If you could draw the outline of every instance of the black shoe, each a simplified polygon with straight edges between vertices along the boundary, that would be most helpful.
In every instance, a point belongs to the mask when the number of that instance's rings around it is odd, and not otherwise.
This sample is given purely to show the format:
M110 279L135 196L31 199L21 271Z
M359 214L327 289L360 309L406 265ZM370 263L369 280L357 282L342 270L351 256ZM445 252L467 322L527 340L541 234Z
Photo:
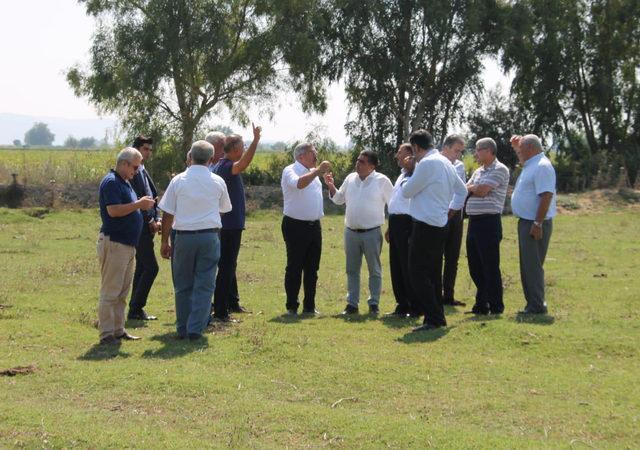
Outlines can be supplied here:
M193 333L189 333L188 336L189 341L196 341L202 338L202 336L201 334Z
M138 340L142 339L141 337L130 335L130 334L126 332L119 336L116 336L115 339L122 340Z
M377 315L379 312L379 308L377 304L373 305L369 305L369 314L373 315Z
M287 315L292 316L297 316L298 314L297 309L287 309Z
M120 342L116 337L112 336L107 336L107 337L100 339L100 345L111 345L116 344Z
M444 300L443 301L443 305L454 306L459 306L463 307L466 306L466 303L453 299L446 299Z
M485 316L489 315L489 311L482 311L471 309L473 310L467 311L465 311L464 314L468 314Z
M234 313L245 313L249 314L252 312L238 304L233 306L232 305L229 309L229 312Z
M311 315L318 316L322 314L317 310L315 309L306 309L306 308L301 312L305 315Z
M428 324L428 323L412 329L412 332L415 333L419 332L435 330L443 327L445 325L440 325Z
M408 314L410 318L419 318L423 316L424 314L420 312L416 311L413 311Z
M341 313L344 315L352 315L357 314L359 313L359 309L356 307L350 304L347 304L343 312Z
M139 311L133 313L129 312L128 317L129 320L139 320L148 321L157 320L156 316L149 315L143 310Z
M405 318L409 315L407 313L401 310L400 310L397 309L392 312L384 314L386 315L384 316L388 317Z
M214 316L211 321L212 324L219 323L239 323L240 321L230 316L220 317L216 317Z
M531 310L524 308L526 309L517 312L518 315L544 315L548 313L547 309L535 310Z

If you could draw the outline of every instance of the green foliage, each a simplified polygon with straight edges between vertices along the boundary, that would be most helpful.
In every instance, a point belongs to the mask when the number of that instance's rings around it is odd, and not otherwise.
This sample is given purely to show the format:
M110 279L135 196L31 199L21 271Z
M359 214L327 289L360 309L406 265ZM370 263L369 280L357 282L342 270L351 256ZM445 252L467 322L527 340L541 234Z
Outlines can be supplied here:
M15 147L20 147L22 146L22 142L18 139L14 139L13 142L12 142Z
M0 210L0 370L18 366L36 366L32 374L0 378L0 440L5 448L210 448L499 448L635 448L640 440L639 416L640 332L635 304L640 296L640 261L629 237L640 235L637 212L616 210L605 214L558 216L545 266L550 317L519 322L514 314L524 303L519 281L515 218L505 217L501 254L506 310L501 318L471 318L459 308L447 308L448 330L415 336L408 331L420 321L360 316L350 320L340 316L346 290L342 215L323 218L323 248L316 302L323 317L296 320L283 316L285 251L280 230L281 214L259 213L248 219L238 266L238 281L242 303L254 312L237 325L211 329L200 344L174 340L174 309L170 264L163 260L146 309L161 320L145 323L129 322L127 328L144 339L105 350L96 346L98 334L94 327L100 279L94 244L100 221L97 211ZM473 302L473 286L466 269L464 245L455 293L462 301ZM391 311L394 305L388 270L388 246L384 244L382 312Z
M49 130L47 123L36 122L31 129L28 130L25 134L24 140L26 145L32 146L51 146L56 136Z

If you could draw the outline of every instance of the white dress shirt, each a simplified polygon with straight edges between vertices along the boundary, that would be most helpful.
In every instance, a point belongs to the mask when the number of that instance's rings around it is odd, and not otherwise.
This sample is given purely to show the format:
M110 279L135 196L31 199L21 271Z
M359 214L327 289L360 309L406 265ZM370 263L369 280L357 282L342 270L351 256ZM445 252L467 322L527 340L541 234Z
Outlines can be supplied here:
M468 194L466 193L462 197L460 194L454 193L454 196L449 207L451 209L456 210L460 210L464 207L464 203ZM466 175L464 163L457 159L452 163L459 178L466 184Z
M388 204L388 214L399 214L410 215L410 199L403 196L401 191L402 187L402 181L406 178L407 174L406 169L402 169L401 173L398 177L394 185L392 195L390 200Z
M160 209L174 216L173 229L178 230L196 230L218 228L222 226L220 214L231 211L232 207L224 180L219 176L210 172L207 166L199 165L192 165L184 172L177 175L172 179L159 204Z
M404 197L411 198L410 211L412 218L432 226L445 227L448 221L448 211L455 193L462 198L462 204L456 209L460 209L463 205L467 192L465 184L460 178L450 161L433 148L417 164L413 173L402 186L402 193Z
M345 225L349 228L354 230L375 228L382 225L385 221L385 206L390 201L393 190L393 186L389 178L380 173L373 171L362 181L356 172L349 174L331 199L337 205L346 204Z
M323 210L322 183L317 176L312 182L303 189L299 189L297 185L299 178L311 171L298 161L294 163L284 168L281 179L281 185L284 201L284 206L283 211L284 215L297 220L313 221L318 220L324 215Z
M535 220L540 201L540 194L547 192L554 193L548 210L545 219L552 219L556 214L556 176L555 171L549 159L542 152L523 163L523 168L516 182L511 199L511 206L514 215L520 218L528 220Z

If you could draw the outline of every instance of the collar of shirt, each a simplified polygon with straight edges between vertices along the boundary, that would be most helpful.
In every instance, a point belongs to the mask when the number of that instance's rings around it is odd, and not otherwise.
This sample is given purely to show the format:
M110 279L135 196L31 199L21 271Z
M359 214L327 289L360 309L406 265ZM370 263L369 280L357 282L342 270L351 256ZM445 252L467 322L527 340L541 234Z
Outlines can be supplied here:
M306 173L310 172L310 169L305 166L297 160L296 160L294 164L294 168L296 171L296 173L302 171Z
M538 161L544 156L544 152L541 152L524 162L523 167L523 168L529 165L535 164Z

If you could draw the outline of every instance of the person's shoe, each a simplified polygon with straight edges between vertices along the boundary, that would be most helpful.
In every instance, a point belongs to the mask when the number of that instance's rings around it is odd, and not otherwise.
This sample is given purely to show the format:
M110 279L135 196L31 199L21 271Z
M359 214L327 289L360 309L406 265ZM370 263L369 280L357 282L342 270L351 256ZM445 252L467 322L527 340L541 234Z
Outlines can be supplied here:
M212 323L239 323L240 321L230 316L220 317L216 317L214 316L211 322Z
M136 336L134 336L126 332L125 331L122 335L114 337L119 340L132 340L130 341L136 340L140 340L143 338Z
M442 325L427 324L429 323L413 328L412 331L413 333L417 333L419 332L435 330L440 328L444 326Z
M100 339L100 345L110 345L115 344L119 342L119 340L113 336L107 336L107 337Z
M303 309L302 314L307 315L309 315L318 316L322 314L317 310L315 309L305 309L307 308Z
M128 319L131 320L137 320L150 321L157 320L157 316L149 315L143 310L140 311L131 313L131 311L128 315Z
M489 311L482 311L471 309L473 310L467 311L465 311L464 314L474 315L478 315L485 316L489 315Z
M287 313L286 314L290 316L297 316L298 314L297 309L287 309Z
M444 300L443 301L443 305L454 306L459 306L463 307L466 306L466 303L453 299L446 299Z
M358 314L359 311L358 308L348 303L342 313L342 315L353 315Z
M541 310L532 310L528 309L524 308L526 309L517 312L518 315L543 315L548 313L547 309L546 308Z
M187 336L179 334L176 334L174 337L175 340L183 340L187 338Z
M249 314L252 312L247 309L243 307L244 306L237 304L239 305L235 305L229 308L229 312L236 313L244 313Z
M404 311L397 309L392 312L384 314L387 318L388 317L405 318L409 315Z
M201 334L193 333L189 333L187 336L190 342L191 341L196 341L202 338L202 336Z
M369 314L372 315L377 315L379 312L379 308L377 304L375 305L369 305Z

